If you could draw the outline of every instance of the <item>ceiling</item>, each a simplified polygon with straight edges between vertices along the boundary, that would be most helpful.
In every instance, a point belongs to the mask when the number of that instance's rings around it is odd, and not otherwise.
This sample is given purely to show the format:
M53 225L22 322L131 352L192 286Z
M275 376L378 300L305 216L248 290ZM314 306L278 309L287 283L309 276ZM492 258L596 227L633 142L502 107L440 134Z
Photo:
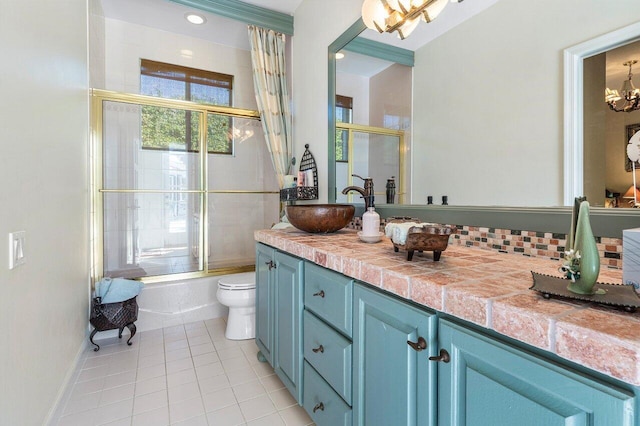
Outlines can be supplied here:
M639 62L632 67L632 73L635 77L633 80L635 86L640 88L640 42L634 42L606 52L606 87L619 90L621 88L623 81L627 79L628 69L623 63L630 60L638 60Z

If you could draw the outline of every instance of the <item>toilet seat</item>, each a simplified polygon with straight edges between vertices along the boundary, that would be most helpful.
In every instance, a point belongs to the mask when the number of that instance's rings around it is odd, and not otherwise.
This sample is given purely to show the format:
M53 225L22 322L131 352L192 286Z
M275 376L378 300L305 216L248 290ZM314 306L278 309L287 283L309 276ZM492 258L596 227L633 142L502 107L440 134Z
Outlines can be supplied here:
M218 281L218 288L226 290L246 290L255 289L255 275L252 273L247 273L243 274L236 274L223 278Z

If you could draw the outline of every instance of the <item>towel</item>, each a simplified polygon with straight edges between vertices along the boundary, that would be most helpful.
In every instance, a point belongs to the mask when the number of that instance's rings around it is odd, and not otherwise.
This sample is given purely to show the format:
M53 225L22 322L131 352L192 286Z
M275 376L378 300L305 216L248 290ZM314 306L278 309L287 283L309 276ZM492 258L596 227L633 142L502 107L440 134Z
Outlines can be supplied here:
M144 285L141 281L129 280L121 278L113 278L105 277L95 284L95 297L100 297L102 304L121 302L132 298L138 295Z
M406 222L400 223L388 223L385 227L385 235L391 239L395 244L403 245L405 244L409 229L412 227L418 227L428 225L428 223Z

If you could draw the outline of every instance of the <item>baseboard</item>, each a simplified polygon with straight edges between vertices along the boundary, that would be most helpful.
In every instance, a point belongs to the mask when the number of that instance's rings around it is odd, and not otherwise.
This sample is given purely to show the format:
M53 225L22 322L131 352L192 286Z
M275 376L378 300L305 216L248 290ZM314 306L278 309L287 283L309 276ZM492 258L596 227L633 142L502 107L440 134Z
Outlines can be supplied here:
M88 346L88 341L89 333L88 330L77 352L73 363L66 375L60 388L57 396L43 424L47 426L55 426L57 422L62 414L65 404L69 397L69 393L72 388L72 383L74 383L76 374L79 374L79 365L84 359L86 350Z

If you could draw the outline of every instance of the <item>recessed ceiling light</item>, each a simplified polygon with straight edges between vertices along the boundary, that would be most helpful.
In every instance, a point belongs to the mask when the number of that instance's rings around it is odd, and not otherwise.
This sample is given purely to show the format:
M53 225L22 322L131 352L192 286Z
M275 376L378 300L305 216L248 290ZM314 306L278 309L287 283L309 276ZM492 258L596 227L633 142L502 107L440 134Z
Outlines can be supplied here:
M189 12L185 14L185 18L191 23L196 25L200 25L205 23L207 19L203 16L195 13Z
M345 56L345 54L341 52L337 52L335 55L335 58L338 59L343 59Z

